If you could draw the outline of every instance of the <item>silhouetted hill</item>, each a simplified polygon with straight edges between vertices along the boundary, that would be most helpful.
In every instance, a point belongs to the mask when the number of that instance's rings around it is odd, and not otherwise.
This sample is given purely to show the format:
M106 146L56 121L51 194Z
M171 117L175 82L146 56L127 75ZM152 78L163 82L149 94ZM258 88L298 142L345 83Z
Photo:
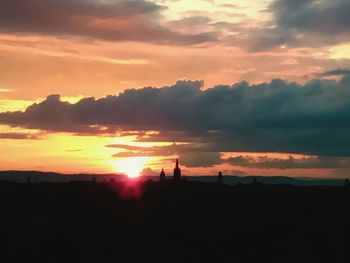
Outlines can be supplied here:
M59 182L82 181L91 181L94 177L100 182L113 178L116 180L121 180L125 179L125 176L120 174L64 174L52 172L28 171L0 171L0 181L15 182L26 182L29 178L33 182Z
M280 176L224 176L223 180L224 184L233 185L244 184L248 184L252 182L256 178L257 181L262 183L271 185L275 184L280 185L285 185L306 186L314 186L321 185L328 186L340 186L344 185L344 179L337 178L333 179L325 178L327 179L315 178L296 178ZM217 176L196 176L190 177L185 177L190 181L213 182L217 182Z
M0 181L19 182L26 182L30 178L32 182L58 182L81 181L90 181L95 177L98 182L108 181L112 178L118 181L122 181L125 180L125 176L120 174L63 174L50 172L28 171L0 171ZM344 179L337 178L333 179L297 178L278 176L224 176L223 182L228 185L249 184L256 178L260 182L264 184L273 184L303 186L315 186L319 185L340 186L344 185ZM205 175L207 176L186 176L187 181L216 182L217 180L217 176ZM156 181L158 181L158 176L146 176L139 179L145 181L149 179Z

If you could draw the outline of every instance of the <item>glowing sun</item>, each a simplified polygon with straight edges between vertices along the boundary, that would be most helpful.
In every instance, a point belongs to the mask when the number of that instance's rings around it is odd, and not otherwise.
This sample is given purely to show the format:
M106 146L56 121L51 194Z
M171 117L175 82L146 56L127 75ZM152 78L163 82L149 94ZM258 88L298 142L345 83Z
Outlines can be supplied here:
M150 157L130 157L126 158L123 158L116 161L115 162L115 166L118 172L122 173L126 175L130 178L136 178L140 176L142 171L145 167L145 166L150 159Z

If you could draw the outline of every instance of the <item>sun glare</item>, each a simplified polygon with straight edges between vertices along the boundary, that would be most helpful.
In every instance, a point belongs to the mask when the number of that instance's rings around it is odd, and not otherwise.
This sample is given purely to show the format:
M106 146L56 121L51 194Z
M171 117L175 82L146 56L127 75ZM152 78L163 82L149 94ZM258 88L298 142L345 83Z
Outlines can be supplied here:
M127 158L122 158L116 161L115 162L115 166L118 172L122 173L126 175L130 178L138 178L141 174L142 170L144 169L146 164L150 161L150 157L129 157Z

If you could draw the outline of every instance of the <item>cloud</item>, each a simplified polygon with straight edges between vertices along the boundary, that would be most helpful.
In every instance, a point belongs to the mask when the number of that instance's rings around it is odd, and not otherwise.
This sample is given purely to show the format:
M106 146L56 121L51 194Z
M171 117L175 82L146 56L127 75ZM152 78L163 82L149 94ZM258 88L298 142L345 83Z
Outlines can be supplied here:
M161 25L161 12L166 8L154 3L142 0L121 0L104 3L94 0L87 1L83 0L48 0L44 1L28 0L2 0L0 3L0 30L13 33L29 33L46 35L84 37L110 41L135 41L156 43L160 44L183 45L191 45L214 41L215 37L211 33L191 34L186 34L174 31Z
M219 4L220 7L232 9L239 9L243 8L243 7L236 4L233 4L225 3L223 4Z
M187 167L212 167L218 164L222 163L221 157L219 152L199 152L195 153L187 152L189 153L184 153L180 154L181 159L181 163Z
M222 163L221 156L219 152L211 151L206 152L205 149L202 145L193 143L185 144L178 144L174 143L174 144L166 146L161 146L145 147L128 145L118 144L106 145L106 147L127 150L113 155L113 157L142 157L159 156L163 157L168 156L180 156L181 159L181 163L187 167L211 167L217 164Z
M317 76L321 77L338 76L343 76L349 74L350 74L350 69L334 69L336 70L331 70L322 72L317 74Z
M0 93L7 93L13 91L10 89L0 88Z
M276 24L279 28L287 30L295 30L295 33L305 32L312 33L316 33L333 36L337 34L349 33L350 19L348 15L350 11L350 2L346 0L336 0L330 1L322 0L318 1L310 0L303 0L299 1L291 0L275 0L270 6L270 10L273 11Z
M140 151L148 148L144 147L131 145L119 144L109 144L111 145L106 145L106 147L111 148L117 148L126 150L131 151Z
M271 14L272 19L262 27L252 29L247 32L248 36L245 40L250 50L255 51L262 51L274 49L282 47L290 48L297 47L322 47L341 43L348 42L348 36L350 32L350 18L348 14L350 11L350 2L346 0L332 0L334 1L321 0L317 1L313 0L273 0L267 9Z
M14 132L16 133L12 133L8 132L10 133L0 133L0 139L11 139L15 140L30 139L30 140L39 139L41 138L41 134L34 134L20 133Z
M210 33L212 37L219 41L220 38L224 38L224 36L228 33L236 32L240 32L242 28L242 23L232 23L225 21L218 20L214 20L206 15L191 15L189 16L185 16L178 20L174 20L167 23L169 27L174 28L181 32L185 32L187 33L194 32L198 34L206 34ZM240 14L235 14L235 16L242 15Z
M118 0L113 1L83 0L48 0L44 1L28 0L1 0L0 5L0 30L12 34L33 34L76 37L110 41L132 41L171 45L194 45L212 42L220 42L235 46L246 47L252 51L262 51L284 47L320 47L348 42L350 19L348 15L350 8L350 2L346 0L321 1L305 0L273 0L267 8L272 20L265 23L260 21L259 27L243 13L231 14L230 16L241 17L240 22L234 23L230 20L215 19L215 14L208 12L191 12L175 21L167 21L162 12L168 9L165 5L172 1ZM218 3L214 6L229 10L245 8L236 5L226 3L222 4Z
M269 169L329 169L350 168L350 158L323 157L311 157L295 158L291 156L287 159L277 158L271 158L267 156L252 157L248 156L244 156L240 155L226 159L225 162L235 166L242 167L250 168Z
M190 16L177 20L168 22L171 26L175 26L179 28L191 28L199 26L203 26L203 25L207 26L212 21L209 17L205 16Z
M115 96L108 96L100 99L85 98L74 104L61 101L59 95L52 95L40 103L31 105L24 111L0 113L0 123L30 129L40 129L46 131L62 131L83 134L114 134L120 131L144 131L138 137L139 141L189 142L189 145L172 151L184 149L185 152L211 153L230 152L276 152L295 153L324 156L350 156L350 127L349 123L350 109L350 77L346 74L340 81L330 80L314 80L303 85L276 79L268 83L254 85L244 82L231 85L222 85L203 90L203 81L178 81L175 85L159 88L147 87L140 89L129 89ZM145 134L147 130L159 132ZM217 156L212 155L214 162Z

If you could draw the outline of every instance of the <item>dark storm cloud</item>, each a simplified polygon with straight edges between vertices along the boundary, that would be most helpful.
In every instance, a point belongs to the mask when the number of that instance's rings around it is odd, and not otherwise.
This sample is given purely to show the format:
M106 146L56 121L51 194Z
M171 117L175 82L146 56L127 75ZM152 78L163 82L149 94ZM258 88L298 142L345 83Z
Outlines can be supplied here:
M48 0L44 1L32 0L2 0L0 3L0 30L13 33L29 33L60 36L63 35L78 36L113 41L136 41L151 42L163 44L185 45L198 44L215 40L215 38L211 33L191 34L184 34L173 31L169 28L162 26L159 20L161 15L160 13L165 7L146 1L140 0L122 0L110 2L109 4L103 4L99 1L69 0Z
M320 77L339 76L343 76L349 74L350 74L350 69L334 69L336 70L331 70L322 72L318 74L316 75Z
M109 96L100 99L85 98L74 104L61 101L59 95L52 95L39 104L33 104L23 112L8 112L0 113L0 123L19 127L52 131L63 131L84 134L112 134L118 131L160 131L160 134L151 134L138 135L140 141L150 141L155 140L189 142L193 144L190 152L279 152L309 154L327 156L350 156L350 78L347 74L340 81L328 80L315 80L303 85L289 83L279 79L257 85L250 85L244 82L228 86L218 86L203 91L201 81L179 81L173 86L158 88L129 89L116 96Z
M348 33L350 25L350 18L349 14L350 10L350 2L347 0L331 0L333 1L323 0L318 1L312 0L276 0L271 4L270 9L273 11L275 20L278 27L287 30L296 30L296 32L312 32L330 35Z
M263 28L258 28L249 32L248 45L251 50L258 51L277 48L281 46L292 47L319 47L341 43L349 41L350 25L350 1L346 0L321 0L317 1L313 0L274 0L270 5L268 9L272 16L272 21Z
M236 166L249 168L270 169L329 169L350 168L350 158L323 157L313 157L295 158L291 156L287 159L277 158L271 158L267 156L261 156L257 158L253 157L239 155L239 156L232 157L224 161L232 165Z

